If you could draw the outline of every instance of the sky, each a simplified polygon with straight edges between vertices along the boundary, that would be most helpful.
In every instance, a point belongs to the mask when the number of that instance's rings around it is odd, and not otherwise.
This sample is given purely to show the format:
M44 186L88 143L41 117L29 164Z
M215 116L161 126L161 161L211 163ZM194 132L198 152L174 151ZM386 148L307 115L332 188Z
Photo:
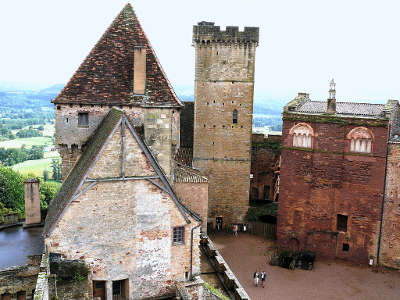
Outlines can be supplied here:
M192 26L200 21L211 21L224 28L228 26L260 26L260 42L256 54L256 65L255 84L256 94L267 99L291 99L299 92L308 92L313 100L325 100L328 95L329 82L333 76L337 84L337 99L351 101L385 101L389 99L400 99L400 41L399 37L400 21L398 14L400 10L400 1L394 0L334 0L203 0L199 1L185 0L132 0L0 0L0 82L15 82L44 87L59 83L66 83L119 12L127 2L131 3L169 79L174 86L191 90L194 78L194 49L191 45Z

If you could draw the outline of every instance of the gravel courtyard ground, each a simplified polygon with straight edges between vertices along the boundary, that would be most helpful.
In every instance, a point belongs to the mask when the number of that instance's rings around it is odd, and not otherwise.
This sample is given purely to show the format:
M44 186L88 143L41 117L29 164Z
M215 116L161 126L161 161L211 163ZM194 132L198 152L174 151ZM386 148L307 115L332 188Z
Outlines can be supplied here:
M395 300L400 300L400 271L382 269L374 273L369 267L362 267L341 261L328 262L320 261L316 262L312 271L308 271L297 269L292 271L279 267L268 265L267 251L273 242L243 232L237 237L224 233L219 233L215 235L209 234L211 238L220 252L240 281L252 300L271 299L275 300L310 299L314 300L325 299L332 299ZM252 274L257 270L267 272L267 280L265 288L253 286Z

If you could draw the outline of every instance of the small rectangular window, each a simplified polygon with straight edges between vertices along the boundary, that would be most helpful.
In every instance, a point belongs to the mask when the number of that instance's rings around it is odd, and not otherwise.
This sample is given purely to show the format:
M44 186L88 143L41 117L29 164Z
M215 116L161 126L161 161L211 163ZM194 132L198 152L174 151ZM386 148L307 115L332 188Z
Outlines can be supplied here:
M173 243L176 244L183 244L184 240L184 227L175 227L173 230Z
M347 232L347 228L348 216L343 215L339 214L337 216L337 229L338 231Z
M345 243L342 245L342 250L346 252L348 252L350 247L349 248L349 244Z
M86 112L82 112L78 113L78 126L84 127L88 127L89 126L88 113Z

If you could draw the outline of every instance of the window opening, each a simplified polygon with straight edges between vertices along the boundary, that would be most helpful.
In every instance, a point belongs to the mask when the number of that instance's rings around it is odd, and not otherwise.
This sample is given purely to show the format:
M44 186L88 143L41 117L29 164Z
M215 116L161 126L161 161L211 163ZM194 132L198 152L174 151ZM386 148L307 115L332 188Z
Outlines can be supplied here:
M235 108L233 111L233 124L237 124L238 122L238 112Z
M87 126L89 125L88 114L87 112L83 113L78 113L78 126L88 127Z
M348 252L350 247L349 248L349 244L345 243L344 243L342 247L342 250L346 252Z
M184 240L184 227L175 227L173 230L173 243L176 244L183 244Z
M347 232L347 230L348 216L343 215L339 214L337 216L337 229L338 231Z

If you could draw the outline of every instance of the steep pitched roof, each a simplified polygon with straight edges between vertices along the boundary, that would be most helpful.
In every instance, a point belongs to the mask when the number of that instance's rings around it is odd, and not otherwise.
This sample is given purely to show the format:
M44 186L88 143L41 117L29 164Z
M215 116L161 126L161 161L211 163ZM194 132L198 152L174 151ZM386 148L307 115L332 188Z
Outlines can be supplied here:
M92 104L115 105L173 106L179 107L183 105L174 92L130 4L127 4L113 22L97 43L61 92L52 102L56 104ZM132 90L133 78L134 46L140 46L146 49L146 91L145 96L134 96Z
M95 162L98 156L117 127L124 122L131 131L139 146L149 161L161 182L161 184L150 179L148 180L165 192L169 194L186 221L190 223L187 214L191 216L197 221L201 221L200 217L182 204L176 195L173 191L171 186L162 169L147 146L134 129L128 118L124 114L120 109L112 108L108 113L90 138L87 144L88 145L64 182L60 190L54 199L50 202L43 232L44 236L49 235L52 229L60 218L64 210L76 194L79 188L85 181L88 171Z
M176 166L174 169L175 182L180 183L207 183L208 181L207 177L202 176L200 172L192 168L190 168L181 164L177 163L176 162Z

